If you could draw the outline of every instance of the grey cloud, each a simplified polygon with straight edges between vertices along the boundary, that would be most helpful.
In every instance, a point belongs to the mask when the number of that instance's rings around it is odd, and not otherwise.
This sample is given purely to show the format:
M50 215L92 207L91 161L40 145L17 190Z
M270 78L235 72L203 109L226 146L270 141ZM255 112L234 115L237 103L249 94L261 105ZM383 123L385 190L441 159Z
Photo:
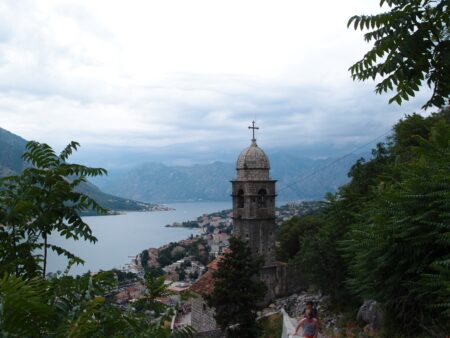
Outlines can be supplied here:
M179 163L193 161L232 160L237 152L248 144L250 136L247 126L255 117L261 129L257 132L260 145L269 151L284 148L293 149L313 157L328 156L347 151L368 141L387 130L405 113L416 111L424 101L425 91L414 100L401 107L387 104L387 98L375 95L372 84L361 84L339 79L333 85L317 77L323 72L314 73L315 64L294 69L291 74L278 78L227 73L223 74L171 73L158 80L138 81L116 69L110 69L105 65L108 60L97 59L83 43L72 46L57 40L47 24L52 19L37 15L34 1L8 1L5 12L0 12L5 19L0 27L0 56L0 125L29 139L36 139L60 146L72 139L80 141L85 149L96 149L114 158L118 154L143 154L150 159ZM51 14L73 21L75 26L103 47L116 43L114 34L101 24L83 6L59 5ZM311 68L310 73L304 74L305 68Z

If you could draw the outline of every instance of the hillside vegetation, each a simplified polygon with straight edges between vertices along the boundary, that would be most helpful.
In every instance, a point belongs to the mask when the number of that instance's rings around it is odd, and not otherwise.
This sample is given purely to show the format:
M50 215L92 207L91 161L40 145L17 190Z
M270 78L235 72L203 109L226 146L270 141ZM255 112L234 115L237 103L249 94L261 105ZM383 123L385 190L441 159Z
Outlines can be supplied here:
M383 304L385 315L382 335L389 337L418 337L422 336L444 337L450 333L450 127L450 110L446 109L425 118L415 114L406 117L395 125L393 135L374 149L370 160L360 159L354 164L349 173L351 181L340 188L338 192L327 196L327 207L313 216L297 217L283 224L278 235L280 243L279 257L299 264L309 282L320 287L325 292L331 295L336 303L349 309L356 308L366 299L373 299Z
M4 168L10 172L20 172L23 170L25 162L22 160L21 155L25 152L26 140L0 127L0 167Z
M92 199L74 189L89 178L107 173L103 168L93 168L68 162L69 157L80 145L72 141L59 155L48 145L32 141L27 143L23 158L30 164L19 175L6 177L0 180L0 332L3 337L169 337L171 330L163 326L172 314L170 308L157 301L157 297L167 294L163 279L146 278L144 282L147 292L139 301L140 310L125 311L116 305L110 294L119 288L119 276L112 272L88 273L82 276L73 277L66 274L72 265L83 263L81 258L64 248L52 243L52 233L73 240L83 240L95 243L97 239L88 225L80 215L83 210L94 210L101 213L106 211ZM67 269L65 274L47 274L47 257L50 250L67 259ZM191 336L189 327L172 333L173 338Z

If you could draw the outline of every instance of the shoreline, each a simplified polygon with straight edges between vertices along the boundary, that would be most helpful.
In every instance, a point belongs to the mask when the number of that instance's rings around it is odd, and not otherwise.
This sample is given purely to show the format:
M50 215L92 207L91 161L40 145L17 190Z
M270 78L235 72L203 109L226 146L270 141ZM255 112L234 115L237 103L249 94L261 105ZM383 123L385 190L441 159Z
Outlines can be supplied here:
M177 210L175 208L164 206L166 205L159 205L159 204L153 206L149 208L144 208L136 210L131 209L127 210L121 210L109 209L105 214L101 214L93 212L89 212L83 213L81 215L82 217L101 216L112 216L125 215L131 212L142 212L140 213L149 212L171 211Z
M228 246L228 239L232 232L232 209L225 209L220 211L209 213L205 213L201 216L197 216L194 220L188 220L180 222L173 222L164 226L167 228L180 228L199 231L199 234L177 241L164 244L158 247L152 247L145 249L133 256L131 264L138 271L143 271L144 269L138 261L142 253L146 251L153 257L148 266L151 268L159 268L159 264L152 265L158 260L159 252L174 243L180 246L186 241L195 239L207 241L210 248L210 254L216 256L222 253L224 249ZM324 201L292 201L276 207L277 224L279 225L291 218L296 216L309 214L313 210L320 209Z

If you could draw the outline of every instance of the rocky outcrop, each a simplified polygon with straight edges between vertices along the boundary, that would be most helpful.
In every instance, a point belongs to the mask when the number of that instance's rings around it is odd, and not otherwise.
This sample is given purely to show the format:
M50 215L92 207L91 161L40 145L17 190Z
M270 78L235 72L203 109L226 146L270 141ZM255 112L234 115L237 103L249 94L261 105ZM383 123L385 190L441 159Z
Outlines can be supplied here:
M329 297L323 295L319 292L315 293L307 292L300 292L287 297L278 299L272 304L263 312L278 311L284 309L289 317L293 320L303 317L306 307L307 301L312 301L317 312L317 316L321 323L322 331L321 337L325 337L325 335L332 337L338 337L345 336L349 333L356 337L374 337L382 326L384 315L382 306L379 302L372 300L365 301L358 311L357 318L351 320L339 313L333 312L331 306ZM360 322L364 323L364 325L358 325L355 319Z
M376 331L380 329L383 321L384 315L383 310L381 304L374 300L366 300L360 308L357 314L357 320L362 321L367 324L368 329Z
M268 307L271 311L284 309L290 317L297 318L302 317L305 311L307 302L311 300L314 304L314 307L317 309L318 317L321 323L322 329L334 331L340 318L340 315L334 313L329 309L330 305L329 298L328 296L324 296L320 293L300 292L302 293L297 293L285 298L278 299Z

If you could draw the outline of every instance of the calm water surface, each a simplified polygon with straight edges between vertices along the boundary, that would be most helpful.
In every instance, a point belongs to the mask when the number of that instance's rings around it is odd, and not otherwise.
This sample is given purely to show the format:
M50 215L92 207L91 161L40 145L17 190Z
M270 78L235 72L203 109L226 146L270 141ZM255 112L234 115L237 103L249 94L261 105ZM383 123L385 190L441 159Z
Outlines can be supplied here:
M76 254L85 260L85 265L72 267L70 274L80 274L89 271L107 270L113 268L121 268L132 260L129 256L133 256L147 248L160 246L167 243L184 239L193 234L198 234L198 230L182 228L168 228L164 225L189 220L193 220L205 213L211 213L231 208L231 202L184 203L166 204L176 210L149 212L131 212L123 215L111 216L101 216L83 217L88 224L99 241L95 244L82 241L70 241L58 236L52 236L50 243L58 245ZM50 254L48 267L50 272L63 271L66 266L66 260L54 254Z

